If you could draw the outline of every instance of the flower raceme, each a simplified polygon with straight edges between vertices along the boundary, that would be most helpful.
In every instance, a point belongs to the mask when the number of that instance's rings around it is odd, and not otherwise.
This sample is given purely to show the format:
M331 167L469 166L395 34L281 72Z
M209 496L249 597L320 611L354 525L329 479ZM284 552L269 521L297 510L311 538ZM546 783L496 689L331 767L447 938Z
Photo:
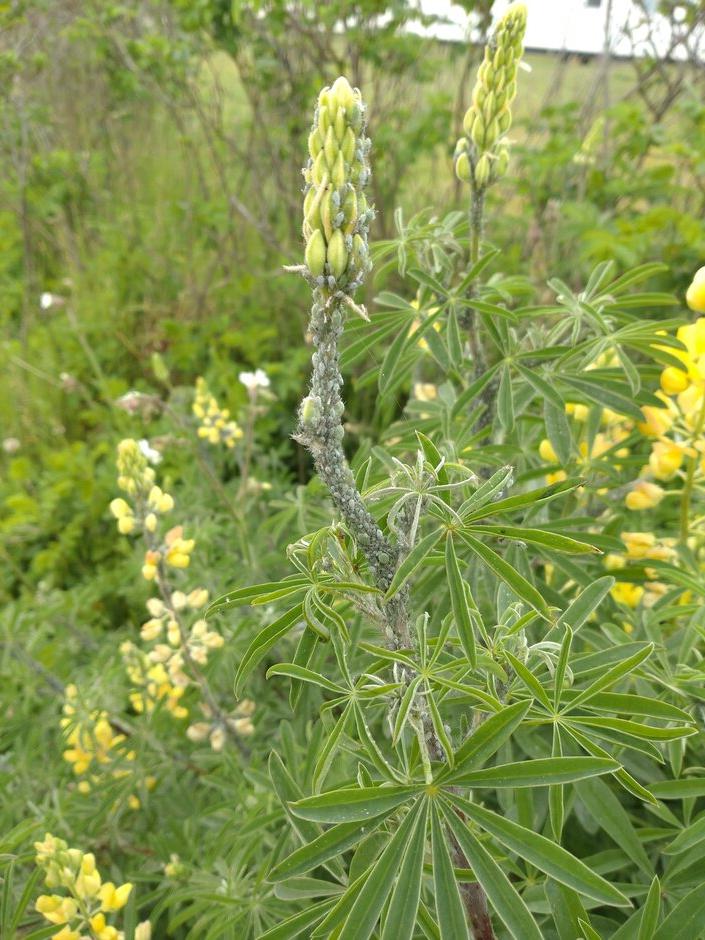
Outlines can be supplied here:
M364 191L370 175L368 160L370 141L365 135L365 107L358 89L353 89L343 76L320 92L308 143L309 159L304 171L305 186L303 234L305 242L305 263L311 278L320 286L333 291L345 289L349 294L361 283L370 265L367 246L368 225L374 214L368 206Z
M523 52L523 40L526 28L527 11L524 3L516 3L509 8L499 22L490 43L486 46L484 59L479 69L470 104L463 121L464 135L458 140L455 153L455 167L458 178L471 184L474 191L480 192L506 172L509 156L505 138L511 124L511 104L516 94L518 65Z
M217 400L210 391L206 381L202 376L196 380L195 397L192 408L193 413L199 421L198 437L213 445L222 443L229 449L234 448L236 441L243 437L243 431L235 421L230 418L230 411L220 407Z
M127 902L133 887L130 882L117 886L111 882L103 882L92 853L83 853L78 849L69 847L65 841L47 833L43 841L35 843L37 865L45 871L45 884L51 889L61 889L65 892L39 896L34 907L49 922L62 928L52 935L53 940L84 940L87 936L93 940L123 940L124 933L108 922L107 917L121 910ZM143 937L150 935L141 924Z

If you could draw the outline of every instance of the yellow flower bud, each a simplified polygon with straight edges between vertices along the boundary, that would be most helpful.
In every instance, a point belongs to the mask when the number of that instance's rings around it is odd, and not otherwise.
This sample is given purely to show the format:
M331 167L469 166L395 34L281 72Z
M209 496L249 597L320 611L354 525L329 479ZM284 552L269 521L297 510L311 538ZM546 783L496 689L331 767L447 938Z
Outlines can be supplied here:
M662 371L661 378L661 387L666 394L673 395L683 391L689 385L689 381L687 373L679 368L674 366L669 366Z
M148 532L152 533L156 530L157 526L157 518L154 513L150 513L145 517L144 524Z
M134 516L124 516L118 519L117 522L118 531L124 535L130 534L134 530L135 524Z
M558 459L557 455L551 443L548 439L543 439L539 446L539 454L544 461L548 463L557 463Z

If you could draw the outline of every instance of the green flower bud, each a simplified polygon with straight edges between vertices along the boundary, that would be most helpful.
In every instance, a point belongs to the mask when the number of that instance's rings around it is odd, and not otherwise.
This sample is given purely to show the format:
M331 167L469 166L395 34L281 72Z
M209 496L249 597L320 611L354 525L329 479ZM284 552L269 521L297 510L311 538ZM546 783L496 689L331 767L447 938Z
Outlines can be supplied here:
M330 189L326 191L321 200L320 207L320 217L324 235L327 242L329 242L333 233L333 227L332 220L335 214L331 201L332 193Z
M327 260L330 272L337 280L343 275L348 265L348 254L345 245L345 239L341 230L337 229L333 233L327 249Z
M346 78L341 75L334 83L330 91L330 100L336 104L337 108L343 108L347 109L353 106L355 102L355 98L353 90Z
M505 175L508 168L509 160L509 153L508 148L505 146L499 149L494 168L495 179Z
M309 134L308 143L309 153L312 159L316 158L321 149L322 143L321 135L317 129L315 129Z
M338 142L342 142L344 136L346 131L345 113L345 109L339 107L336 113L335 123L334 125L336 138Z
M338 151L337 155L331 169L331 180L336 187L342 187L345 182L345 170L342 152Z
M328 169L325 154L322 149L318 154L313 164L312 173L312 182L316 185L322 185L328 177Z
M345 160L349 163L352 162L354 156L356 140L354 132L351 127L348 127L344 134L341 143L341 151Z
M472 179L472 171L467 152L462 152L458 157L455 164L455 171L457 176L461 181L468 182Z
M307 243L305 251L305 261L310 273L314 278L323 275L326 258L326 247L325 240L321 231L317 228L313 232Z
M334 165L339 152L339 148L333 127L329 127L326 136L324 146L325 157L329 167L332 169Z
M489 158L487 154L483 152L476 164L474 176L476 187L480 189L484 188L487 184L489 180L491 166Z

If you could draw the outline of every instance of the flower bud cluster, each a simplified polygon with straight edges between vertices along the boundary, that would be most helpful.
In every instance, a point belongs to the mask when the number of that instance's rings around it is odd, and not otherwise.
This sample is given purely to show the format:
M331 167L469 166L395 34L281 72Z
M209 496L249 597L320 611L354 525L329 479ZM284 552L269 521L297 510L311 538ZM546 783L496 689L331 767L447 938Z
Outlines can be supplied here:
M43 841L35 843L37 865L45 871L45 884L51 889L61 888L65 892L39 896L35 905L36 910L50 923L62 927L51 936L56 940L123 940L124 933L108 922L106 917L122 909L127 902L133 886L130 882L117 886L111 882L103 882L92 853L83 853L78 849L69 847L65 841L47 833ZM149 936L143 928L140 936Z
M208 740L213 751L220 752L223 748L229 731L243 737L252 735L255 729L251 719L256 707L254 701L245 698L237 707L232 715L219 718L213 715L212 709L206 703L202 703L200 707L206 720L196 722L188 727L186 733L188 738L194 742L200 742Z
M365 134L365 107L358 89L353 89L342 75L329 87L324 88L320 93L308 142L309 159L304 171L305 186L303 234L305 241L305 264L316 285L331 291L344 291L349 294L361 283L370 267L367 243L368 227L375 213L368 205L364 190L370 177L368 156L371 143Z
M195 397L192 409L193 413L199 420L198 437L213 445L223 443L229 449L234 448L236 441L243 437L243 431L235 421L230 418L230 411L220 407L216 399L212 394L204 378L200 377L196 380Z
M463 124L464 134L457 142L455 153L455 168L458 178L471 184L474 191L481 192L506 172L509 156L505 138L511 124L511 106L516 94L518 65L522 55L527 13L524 3L517 3L510 7L499 22L492 38L486 47L483 61L479 68L470 106L465 115Z

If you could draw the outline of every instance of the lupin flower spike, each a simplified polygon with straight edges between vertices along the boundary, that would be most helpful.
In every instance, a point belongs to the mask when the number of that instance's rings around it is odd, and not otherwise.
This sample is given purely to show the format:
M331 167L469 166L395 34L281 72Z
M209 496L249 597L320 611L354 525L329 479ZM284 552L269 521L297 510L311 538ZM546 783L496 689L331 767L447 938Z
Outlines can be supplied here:
M340 293L349 298L347 305L356 308L350 301L351 295L364 279L370 267L367 240L369 224L375 213L368 205L364 191L370 176L368 157L370 142L365 133L365 108L359 90L352 88L346 78L341 76L329 87L324 88L319 95L312 128L308 141L309 159L304 171L305 187L303 233L305 241L305 264L301 270L315 286L321 289L327 297Z
M460 180L470 182L474 192L481 192L506 172L509 156L508 149L504 139L511 125L511 104L516 94L518 65L522 55L527 13L524 3L517 3L510 7L499 22L493 36L485 49L484 59L479 68L470 106L465 115L463 125L465 134L458 141L455 152L455 171Z

